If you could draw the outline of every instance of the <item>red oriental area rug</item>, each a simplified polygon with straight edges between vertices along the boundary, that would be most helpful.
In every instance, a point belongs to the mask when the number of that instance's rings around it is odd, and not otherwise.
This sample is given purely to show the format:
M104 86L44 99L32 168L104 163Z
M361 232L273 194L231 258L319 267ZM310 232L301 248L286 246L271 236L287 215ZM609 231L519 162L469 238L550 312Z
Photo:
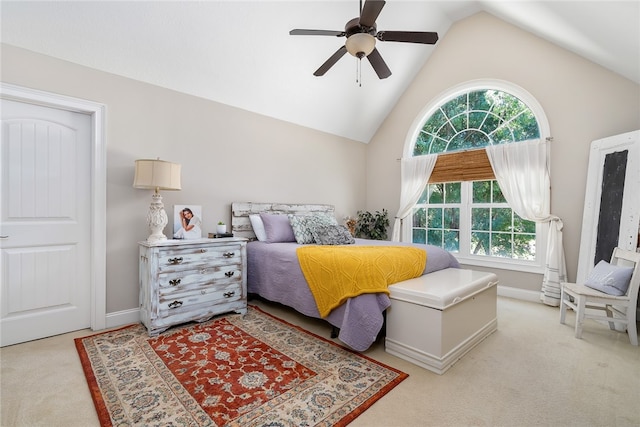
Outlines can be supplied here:
M154 338L149 338L143 325L136 325L75 340L76 345L101 424L105 426L143 425L226 426L345 426L409 375L336 344L250 306L246 316L231 314L206 322L172 329Z

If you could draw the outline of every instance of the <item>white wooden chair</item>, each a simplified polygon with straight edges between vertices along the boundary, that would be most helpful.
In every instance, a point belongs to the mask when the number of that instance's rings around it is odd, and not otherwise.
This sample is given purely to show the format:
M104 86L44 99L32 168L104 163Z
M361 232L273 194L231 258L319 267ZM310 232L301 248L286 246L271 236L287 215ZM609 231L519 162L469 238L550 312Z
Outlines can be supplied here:
M640 253L630 251L619 248L614 248L610 264L620 266L630 266L634 268L626 295L618 296L608 294L586 286L582 284L569 283L563 282L561 286L560 315L560 323L565 324L566 307L570 308L576 312L575 333L575 338L581 338L585 318L589 318L608 321L611 330L615 329L615 323L625 325L632 345L637 346L638 342L636 322L636 308L640 284ZM606 316L587 312L586 308L606 311ZM623 331L625 329L617 329Z

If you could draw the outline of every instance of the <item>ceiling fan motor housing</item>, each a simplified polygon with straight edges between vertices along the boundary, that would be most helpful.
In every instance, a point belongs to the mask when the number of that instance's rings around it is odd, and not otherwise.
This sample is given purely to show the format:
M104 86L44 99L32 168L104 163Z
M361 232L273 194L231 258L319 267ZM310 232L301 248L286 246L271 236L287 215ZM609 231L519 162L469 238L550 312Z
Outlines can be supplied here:
M365 33L370 35L375 36L377 29L375 25L371 27L366 27L359 24L361 18L357 17L347 22L345 26L345 33L347 37L349 37L354 34L359 33Z

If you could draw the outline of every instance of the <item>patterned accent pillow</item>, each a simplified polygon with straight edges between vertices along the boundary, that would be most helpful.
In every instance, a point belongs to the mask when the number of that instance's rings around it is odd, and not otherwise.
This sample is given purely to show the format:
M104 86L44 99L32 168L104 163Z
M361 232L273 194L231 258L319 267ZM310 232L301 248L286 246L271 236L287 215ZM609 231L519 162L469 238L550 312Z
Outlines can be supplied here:
M315 242L321 245L335 245L354 244L355 240L346 227L341 225L321 225L314 228L313 231Z
M314 239L310 229L307 224L309 216L297 216L292 214L288 214L289 218L294 234L296 240L298 244L307 244L314 243Z
M317 242L315 241L313 233L313 229L318 226L331 225L337 225L336 219L330 215L322 213L315 213L311 215L298 215L290 214L288 215L294 234L296 240L298 244L309 244Z
M327 213L317 212L312 215L313 217L314 224L319 225L338 225L337 221L333 215Z

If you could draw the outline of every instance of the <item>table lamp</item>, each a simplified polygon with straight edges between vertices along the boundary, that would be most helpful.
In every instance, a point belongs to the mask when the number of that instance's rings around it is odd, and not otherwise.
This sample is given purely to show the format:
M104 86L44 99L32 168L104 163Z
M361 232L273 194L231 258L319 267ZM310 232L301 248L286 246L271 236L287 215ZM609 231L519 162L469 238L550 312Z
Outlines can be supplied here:
M148 159L135 160L135 173L133 187L141 189L153 189L152 201L147 216L147 220L151 233L146 240L151 243L167 240L167 237L162 233L167 224L168 220L159 190L181 190L181 165L158 159L154 160Z

